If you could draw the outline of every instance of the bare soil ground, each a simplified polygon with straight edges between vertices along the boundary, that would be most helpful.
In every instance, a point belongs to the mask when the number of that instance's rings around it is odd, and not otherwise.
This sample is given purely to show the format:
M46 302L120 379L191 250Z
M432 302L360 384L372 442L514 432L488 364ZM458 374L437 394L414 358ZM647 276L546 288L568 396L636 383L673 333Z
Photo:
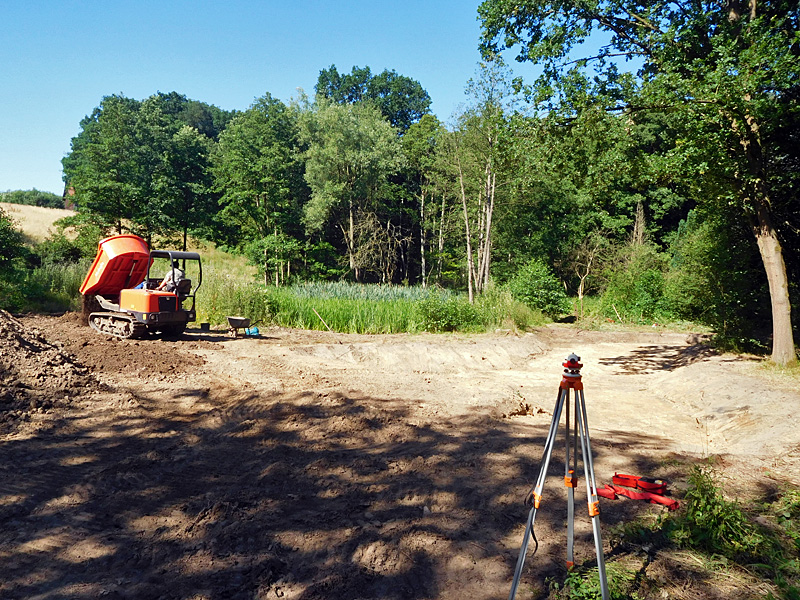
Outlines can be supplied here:
M279 329L262 330L262 337L231 339L225 332L190 330L178 340L118 341L81 326L78 316L14 318L0 311L0 598L87 598L245 599L400 598L478 599L507 597L527 514L523 499L537 474L565 356L572 352L581 355L596 475L601 486L617 471L670 479L672 493L680 498L690 464L716 454L730 489L744 497L769 495L784 480L800 485L800 432L795 414L800 396L790 382L767 376L753 359L716 354L684 335L661 331L600 332L555 325L530 334L359 336ZM630 500L601 501L605 552L640 572L642 598L755 598L767 591L743 575L711 575L686 556L654 553L620 544L614 534L622 522L662 512L664 508ZM563 579L566 504L563 483L563 445L559 440L537 520L538 553L528 558L518 598L547 596L547 578ZM588 516L578 510L576 552L578 563L591 562L594 554ZM583 508L584 482L577 495Z

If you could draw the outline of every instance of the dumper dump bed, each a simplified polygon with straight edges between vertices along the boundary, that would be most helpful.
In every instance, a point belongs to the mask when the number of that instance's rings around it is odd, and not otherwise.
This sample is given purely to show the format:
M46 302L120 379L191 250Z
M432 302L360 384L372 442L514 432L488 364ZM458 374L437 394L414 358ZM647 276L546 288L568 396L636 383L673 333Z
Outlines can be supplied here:
M144 240L134 235L120 235L107 238L99 242L97 255L80 289L80 293L84 295L94 295L109 296L118 295L121 290L134 287L143 281L147 275L150 259L149 248Z

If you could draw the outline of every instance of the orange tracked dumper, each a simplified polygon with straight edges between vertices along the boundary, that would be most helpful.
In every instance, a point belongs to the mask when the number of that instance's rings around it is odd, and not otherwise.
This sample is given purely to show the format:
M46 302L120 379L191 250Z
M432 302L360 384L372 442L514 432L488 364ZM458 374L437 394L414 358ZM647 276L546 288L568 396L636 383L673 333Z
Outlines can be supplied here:
M99 241L97 255L80 289L83 296L84 317L94 330L121 338L139 338L151 334L175 337L183 332L187 323L195 321L195 295L203 278L199 253L167 250L150 250L143 239L134 235L118 235ZM174 283L165 290L159 288L163 277L151 278L150 274L152 265L163 262ZM187 273L187 263L197 263L192 270L195 282L182 277Z

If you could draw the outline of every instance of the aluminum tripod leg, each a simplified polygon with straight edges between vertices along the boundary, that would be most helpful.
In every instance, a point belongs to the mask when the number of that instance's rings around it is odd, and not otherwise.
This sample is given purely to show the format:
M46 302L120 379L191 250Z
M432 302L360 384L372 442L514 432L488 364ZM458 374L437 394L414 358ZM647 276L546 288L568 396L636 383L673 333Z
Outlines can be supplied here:
M574 495L576 484L575 473L577 458L577 420L574 432L574 437L576 446L574 456L575 464L570 469L570 434L571 430L570 419L569 389L561 389L561 393L563 397L566 406L565 413L566 428L565 443L566 450L564 483L567 488L567 550L566 563L568 570L574 566Z
M559 390L548 435L545 443L543 455L536 483L532 491L533 497L533 506L529 513L512 584L508 600L514 600L520 580L532 533L536 515L550 461L564 403L564 395L563 390Z
M603 600L608 600L609 593L603 551L599 517L599 503L594 471L584 394L582 389L575 391L576 399L576 424L579 431L584 469L584 476L586 480L588 504L592 523L602 597Z

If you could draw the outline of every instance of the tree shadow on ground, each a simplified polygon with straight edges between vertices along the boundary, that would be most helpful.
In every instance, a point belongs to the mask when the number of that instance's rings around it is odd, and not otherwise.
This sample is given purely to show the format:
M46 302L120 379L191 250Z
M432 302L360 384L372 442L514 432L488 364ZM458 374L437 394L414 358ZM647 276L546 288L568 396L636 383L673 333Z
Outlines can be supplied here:
M661 371L674 371L717 354L712 348L704 345L650 345L640 347L623 356L600 358L599 362L603 365L618 367L618 374L635 375L641 375Z
M203 410L166 410L162 398L165 392L133 392L136 408L123 411L74 410L33 437L8 440L0 449L3 482L0 498L0 560L4 564L0 592L3 598L301 598L503 598L508 591L528 510L521 501L537 474L550 418L494 419L479 415L430 421L410 413L405 403L393 399L308 391L292 395L243 389L189 389L175 394L176 408L182 400L203 398ZM528 560L523 580L530 589L541 589L545 576L560 572L565 544L563 459L553 456L546 488L548 500L537 516L538 554ZM657 460L638 452L638 448L658 446L660 439L627 432L624 444L596 443L593 447L596 462L611 452L646 474L664 468ZM603 503L603 527L632 518L642 510L642 504L620 501ZM588 518L579 517L576 532L576 554L590 561L594 554ZM577 492L577 507L584 506L582 482Z

